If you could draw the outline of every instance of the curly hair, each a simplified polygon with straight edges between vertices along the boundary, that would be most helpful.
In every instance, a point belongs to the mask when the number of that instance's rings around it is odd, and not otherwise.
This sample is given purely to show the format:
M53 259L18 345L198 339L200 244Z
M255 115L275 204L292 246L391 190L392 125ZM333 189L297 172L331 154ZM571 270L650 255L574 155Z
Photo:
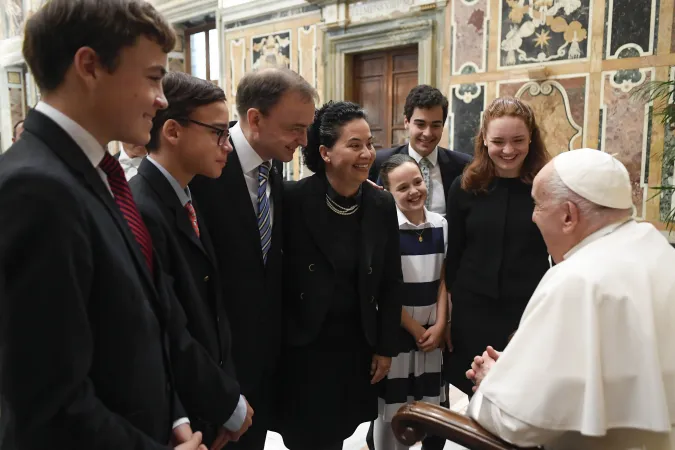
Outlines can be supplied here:
M488 150L484 143L488 125L494 119L502 117L516 117L523 120L530 133L529 151L525 159L520 172L520 179L527 184L531 184L537 174L546 164L551 159L543 141L540 130L536 122L534 111L528 104L515 97L502 97L494 100L483 113L483 119L481 127L474 140L474 159L464 170L461 184L464 191L477 192L486 192L496 175L495 165L488 155Z
M342 127L353 120L358 119L366 119L366 115L363 109L358 105L352 102L336 101L329 101L323 105L320 109L315 112L314 121L308 131L307 145L302 148L302 153L305 164L308 169L316 173L325 171L325 164L319 150L321 145L331 149L341 136Z
M415 108L426 109L430 109L438 106L442 106L443 120L444 123L448 114L449 103L447 98L438 89L428 85L419 85L410 90L406 99L404 107L404 115L407 120L410 121L414 112Z

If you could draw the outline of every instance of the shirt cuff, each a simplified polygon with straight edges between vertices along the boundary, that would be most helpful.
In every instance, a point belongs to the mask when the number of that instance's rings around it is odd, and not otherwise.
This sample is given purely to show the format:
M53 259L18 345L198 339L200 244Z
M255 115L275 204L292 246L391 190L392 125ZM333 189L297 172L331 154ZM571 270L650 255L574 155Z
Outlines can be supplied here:
M176 420L173 424L172 427L173 430L179 426L188 423L186 424L190 424L190 420L186 417Z
M238 404L234 411L228 420L224 425L225 428L230 431L235 432L240 430L246 418L247 412L247 405L246 401L244 397L240 395Z

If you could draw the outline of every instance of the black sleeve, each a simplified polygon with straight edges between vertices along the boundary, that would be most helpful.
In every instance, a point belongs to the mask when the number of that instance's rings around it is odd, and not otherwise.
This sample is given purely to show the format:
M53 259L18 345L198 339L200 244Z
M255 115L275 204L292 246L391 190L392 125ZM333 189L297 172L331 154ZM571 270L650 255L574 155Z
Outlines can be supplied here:
M31 440L36 433L43 439L54 438L54 447L65 448L157 450L169 448L155 442L120 416L109 410L97 396L89 374L92 363L95 344L87 309L89 287L96 275L89 236L89 223L79 201L63 183L50 177L34 173L19 175L4 181L0 187L0 272L1 344L0 361L3 404L7 409L2 414L11 414L14 422L15 438L18 442Z
M387 240L385 252L383 276L381 280L378 303L378 321L377 354L384 356L396 356L398 351L394 337L398 335L401 324L402 301L400 294L403 280L401 262L398 222L396 208L393 198L387 193L388 198L386 214L386 226Z
M445 281L448 292L451 293L454 282L455 282L466 240L466 216L464 211L461 207L461 198L464 192L461 187L462 176L455 179L449 190L446 202L446 219L448 223L448 244L446 258L446 266Z
M169 333L170 345L170 356L176 390L181 401L175 414L177 419L185 416L180 416L182 406L189 417L196 416L212 424L222 425L230 418L238 403L240 395L240 387L237 380L220 368L207 351L190 333L187 327L187 317L175 291L173 277L167 273L171 268L168 246L169 236L154 219L151 214L143 213L143 218L151 234L156 255L159 260L161 272L156 277L160 294L168 301L171 312ZM186 302L191 299L181 299Z

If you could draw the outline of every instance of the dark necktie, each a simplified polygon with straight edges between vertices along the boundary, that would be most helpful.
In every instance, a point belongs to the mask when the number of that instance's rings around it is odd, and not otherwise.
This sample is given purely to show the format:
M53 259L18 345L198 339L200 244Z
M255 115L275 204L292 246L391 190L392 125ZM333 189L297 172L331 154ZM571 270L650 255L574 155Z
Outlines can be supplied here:
M141 217L134 200L123 170L118 161L108 153L106 152L99 166L106 173L108 183L113 194L115 201L124 217L141 249L151 273L153 270L153 255L152 240L149 232Z

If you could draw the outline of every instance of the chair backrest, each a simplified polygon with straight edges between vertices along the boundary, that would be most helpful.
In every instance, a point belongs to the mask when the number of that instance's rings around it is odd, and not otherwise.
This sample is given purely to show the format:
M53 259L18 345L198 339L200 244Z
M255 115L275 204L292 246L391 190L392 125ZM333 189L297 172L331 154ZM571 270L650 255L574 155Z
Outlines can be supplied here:
M392 420L392 427L397 439L405 445L411 446L420 441L427 435L434 435L449 440L465 447L470 450L519 450L519 448L506 443L488 432L472 419L439 406L421 402L416 402L402 406Z

